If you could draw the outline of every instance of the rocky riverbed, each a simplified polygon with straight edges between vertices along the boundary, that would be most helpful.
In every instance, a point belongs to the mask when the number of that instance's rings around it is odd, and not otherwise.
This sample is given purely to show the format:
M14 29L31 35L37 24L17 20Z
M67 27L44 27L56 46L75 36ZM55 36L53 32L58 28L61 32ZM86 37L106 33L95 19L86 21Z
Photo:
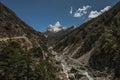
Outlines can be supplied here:
M61 55L61 54L56 52L52 50L52 46L50 49L49 47L49 51L50 51L53 56L54 54L54 57L57 63L61 63L60 64L62 68L62 70L63 72L61 73L64 73L67 80L94 80L92 76L91 78L91 76L87 71L87 69L84 69L86 68L81 65L83 64L76 63L78 62L73 59L66 56ZM66 80L62 78L61 78L61 80Z

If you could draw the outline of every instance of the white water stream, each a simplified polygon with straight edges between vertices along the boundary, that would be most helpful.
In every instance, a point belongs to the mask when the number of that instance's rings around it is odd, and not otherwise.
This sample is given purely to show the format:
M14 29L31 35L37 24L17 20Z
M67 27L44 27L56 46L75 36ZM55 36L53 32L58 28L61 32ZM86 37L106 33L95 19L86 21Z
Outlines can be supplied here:
M77 69L75 70L77 70L87 77L88 80L94 80L88 73L88 72L83 70Z
M52 50L52 54L56 56L55 57L56 61L59 61L60 62L63 69L63 71L66 75L67 79L70 80L69 77L68 71L71 69L67 63L64 59L63 56L59 55L58 54L57 52L53 51ZM86 76L87 80L94 80L88 73L87 71L74 68L75 69L80 73L81 73L81 74Z

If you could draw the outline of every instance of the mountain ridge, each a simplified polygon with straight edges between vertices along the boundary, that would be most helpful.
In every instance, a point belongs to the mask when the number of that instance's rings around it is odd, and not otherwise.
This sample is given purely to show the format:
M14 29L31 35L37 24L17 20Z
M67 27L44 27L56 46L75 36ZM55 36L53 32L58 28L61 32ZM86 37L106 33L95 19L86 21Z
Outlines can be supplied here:
M54 47L54 51L55 50L63 54L71 57L79 61L84 64L88 65L90 67L94 70L103 71L104 73L104 71L108 72L109 75L110 73L109 71L115 70L113 72L115 77L120 77L119 72L119 68L117 67L120 63L118 57L120 57L119 52L119 40L120 22L120 10L119 12L120 6L120 2L119 2L109 10L95 18L81 25L75 29L66 34L58 41Z
M60 75L61 67L58 63L57 65L56 62L53 58L52 60L52 55L49 53L47 45L47 38L40 32L36 31L31 27L24 22L11 10L7 8L4 4L0 3L0 79L5 80L58 80L62 73ZM58 66L60 67L57 67ZM57 74L59 75L56 75Z

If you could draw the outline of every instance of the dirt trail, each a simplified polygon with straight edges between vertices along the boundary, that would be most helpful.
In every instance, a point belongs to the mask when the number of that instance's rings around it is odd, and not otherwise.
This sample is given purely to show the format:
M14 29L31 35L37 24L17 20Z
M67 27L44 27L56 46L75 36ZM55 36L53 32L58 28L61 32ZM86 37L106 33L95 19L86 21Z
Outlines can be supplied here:
M23 39L30 45L29 48L32 48L32 43L31 42L26 36L22 35L22 36L10 37L0 38L0 41L4 41L11 40Z

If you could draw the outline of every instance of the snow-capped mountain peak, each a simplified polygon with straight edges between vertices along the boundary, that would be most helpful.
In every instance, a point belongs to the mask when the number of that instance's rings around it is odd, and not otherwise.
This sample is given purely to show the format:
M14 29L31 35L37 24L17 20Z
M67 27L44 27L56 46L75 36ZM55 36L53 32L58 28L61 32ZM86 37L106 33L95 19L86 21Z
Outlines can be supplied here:
M47 31L54 32L58 32L67 28L61 26L60 22L59 21L55 23L53 26L51 23L47 29Z

